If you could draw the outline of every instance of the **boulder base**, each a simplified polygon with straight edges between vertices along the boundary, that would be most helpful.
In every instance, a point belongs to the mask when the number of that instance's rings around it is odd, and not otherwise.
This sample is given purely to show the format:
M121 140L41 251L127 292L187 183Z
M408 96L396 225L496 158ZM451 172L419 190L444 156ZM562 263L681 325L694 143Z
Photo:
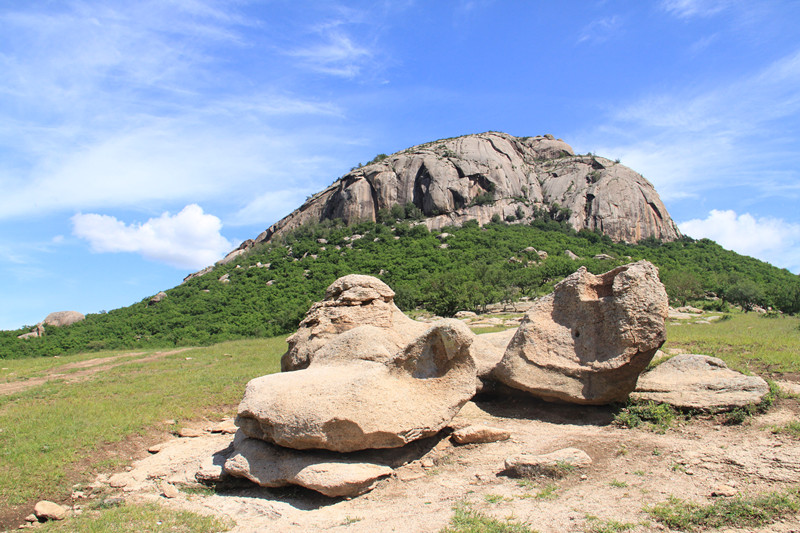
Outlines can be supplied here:
M381 478L392 474L392 467L349 459L344 456L331 453L296 451L272 445L260 440L236 436L234 452L225 463L224 469L226 473L233 476L246 478L264 487L277 487L291 485L298 485L321 493L330 497L351 497L367 492Z

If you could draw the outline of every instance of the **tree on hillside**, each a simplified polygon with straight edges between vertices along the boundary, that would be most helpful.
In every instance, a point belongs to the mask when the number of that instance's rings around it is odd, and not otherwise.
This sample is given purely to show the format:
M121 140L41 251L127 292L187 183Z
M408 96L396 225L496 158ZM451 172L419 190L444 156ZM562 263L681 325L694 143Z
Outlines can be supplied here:
M738 282L730 287L726 291L726 299L732 303L740 305L745 312L751 311L756 306L764 304L765 298L764 291L753 281L745 279Z
M703 290L701 282L694 273L686 271L669 271L662 276L662 280L665 286L669 298L678 302L682 305L686 305L688 300L698 299L703 296Z

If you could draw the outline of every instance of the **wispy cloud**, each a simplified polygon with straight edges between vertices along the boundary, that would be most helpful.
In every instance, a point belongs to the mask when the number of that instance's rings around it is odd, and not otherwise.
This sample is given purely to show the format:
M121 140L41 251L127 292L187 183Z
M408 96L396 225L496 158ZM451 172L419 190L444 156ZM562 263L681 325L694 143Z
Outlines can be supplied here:
M372 55L368 49L356 43L346 34L342 30L326 28L321 31L321 42L306 47L289 50L287 54L298 59L309 68L321 73L348 78L352 78L360 74L365 63Z
M796 51L745 78L710 88L682 87L672 92L651 95L614 112L608 121L589 134L594 149L619 157L628 165L642 172L651 180L666 199L695 195L702 191L720 187L748 186L764 193L774 190L791 191L791 185L798 182L800 172L771 173L770 164L792 169L788 162L797 158L798 132L775 126L777 121L800 119L800 51Z
M730 7L734 2L734 0L662 0L661 5L662 9L680 18L705 17L712 16Z
M323 152L322 146L335 140L322 121L341 119L345 113L339 105L312 95L304 96L278 84L241 83L248 74L236 70L237 79L227 79L224 54L250 46L246 30L260 23L237 13L236 6L204 0L174 0L169 2L101 3L70 2L44 12L31 5L0 8L0 25L12 38L0 41L0 191L0 219L40 215L52 211L128 207L153 212L172 204L224 199L232 206L270 189L273 180L285 188L321 174L297 175L292 170L309 170L305 162L308 151ZM349 58L361 56L355 44L333 40L343 51L328 48L326 64L332 68L346 68ZM312 118L321 118L312 129L304 124ZM334 26L324 35L338 35Z
M796 273L800 273L800 224L790 223L778 218L768 217L755 217L748 213L738 215L734 210L712 210L705 219L694 219L678 224L683 233L695 238L710 238L724 247L743 254L762 258L778 266L790 269Z
M78 214L72 217L73 234L89 242L94 252L130 252L140 254L146 258L181 268L200 268L216 261L232 248L233 244L220 234L222 223L216 216L205 214L200 206L193 204L187 206L177 214L171 216L167 211L157 218L152 218L141 224L127 224L112 216L96 214Z
M612 38L614 34L620 31L622 27L622 20L620 16L615 15L595 20L590 23L583 28L580 33L577 40L578 44L585 43L600 43L608 40Z

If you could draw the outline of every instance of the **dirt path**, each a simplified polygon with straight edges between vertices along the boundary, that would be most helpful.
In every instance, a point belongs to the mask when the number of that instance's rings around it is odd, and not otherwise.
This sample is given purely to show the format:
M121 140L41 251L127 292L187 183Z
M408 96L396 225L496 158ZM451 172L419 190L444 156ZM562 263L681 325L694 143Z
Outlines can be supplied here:
M23 391L33 387L38 386L53 380L62 380L66 383L75 383L84 381L96 374L122 365L152 361L190 349L189 347L174 350L161 352L156 352L144 357L136 357L147 352L134 352L101 358L96 358L78 362L64 364L47 371L44 375L24 380L0 383L0 396L7 395ZM118 361L125 358L133 358L123 361Z
M645 514L644 507L666 501L671 496L698 502L712 501L712 492L724 485L747 495L800 484L800 440L770 433L769 427L798 418L798 402L786 399L769 413L740 426L724 426L713 420L692 420L662 434L640 429L623 429L611 423L613 413L610 409L549 404L532 400L499 398L468 403L451 425L485 424L509 430L513 437L508 441L479 445L454 446L445 435L432 439L427 452L379 483L373 491L352 499L330 499L299 488L267 489L252 485L216 493L182 493L174 500L163 499L157 486L161 478L178 484L192 481L200 462L228 445L231 435L172 440L159 453L136 463L128 475L141 481L122 488L125 498L159 502L167 506L227 517L236 522L235 533L260 531L435 532L447 526L455 506L468 503L472 508L502 520L512 518L542 533L596 531L610 520L629 525L632 532L669 530ZM505 458L523 452L544 453L571 446L585 450L593 460L592 466L559 479L515 480L503 474ZM786 533L800 531L800 519L796 516L763 528L735 530Z

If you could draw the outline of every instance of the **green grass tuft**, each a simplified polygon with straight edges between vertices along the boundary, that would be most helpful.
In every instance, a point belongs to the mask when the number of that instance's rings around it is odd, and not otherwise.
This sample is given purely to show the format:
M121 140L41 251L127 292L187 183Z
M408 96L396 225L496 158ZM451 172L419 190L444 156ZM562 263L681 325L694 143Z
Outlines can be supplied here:
M440 530L440 533L535 533L535 531L522 524L512 521L499 520L486 515L470 508L465 503L454 507L454 513L447 528Z
M628 405L617 413L614 418L616 424L629 428L635 428L644 426L663 434L667 429L671 427L678 415L674 408L668 405L650 401L645 402L631 401Z
M37 527L37 531L50 532L93 533L138 533L142 532L151 533L215 533L230 530L235 524L230 520L223 520L186 511L174 511L155 504L145 504L139 505L125 504L120 506L108 508L102 511L87 511L80 515L73 516L62 522L48 522Z
M694 531L699 528L742 527L756 527L771 523L786 515L796 513L800 508L800 495L797 489L749 496L742 495L731 499L720 499L708 504L700 504L671 497L665 502L645 508L646 512L656 520L671 528L686 531Z

